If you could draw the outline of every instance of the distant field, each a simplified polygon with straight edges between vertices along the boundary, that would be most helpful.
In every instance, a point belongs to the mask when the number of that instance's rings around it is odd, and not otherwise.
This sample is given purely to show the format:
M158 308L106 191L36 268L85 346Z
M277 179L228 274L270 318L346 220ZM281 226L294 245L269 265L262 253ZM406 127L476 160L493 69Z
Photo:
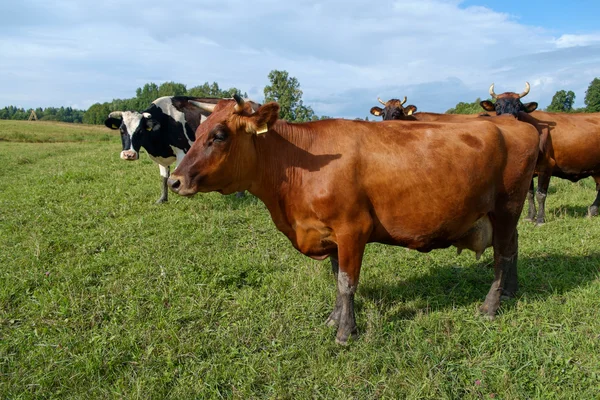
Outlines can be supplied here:
M119 161L120 139L105 127L49 123L0 121L0 319L0 397L14 399L45 398L106 398L177 399L197 398L374 399L529 399L600 398L600 219L584 217L596 193L591 178L575 184L553 178L547 203L547 224L539 228L520 222L519 272L521 287L517 299L504 303L496 320L489 322L476 313L492 281L490 248L478 263L469 251L457 256L454 247L424 254L397 247L368 245L355 304L360 337L345 348L334 344L335 331L323 324L333 305L335 293L329 262L316 262L298 253L274 226L263 204L251 195L241 199L216 194L198 195L190 200L172 195L168 204L154 205L161 191L158 169L144 153L138 162Z
M0 141L15 142L41 143L66 142L109 141L111 137L118 137L115 133L104 126L54 122L38 121L22 121L0 120Z

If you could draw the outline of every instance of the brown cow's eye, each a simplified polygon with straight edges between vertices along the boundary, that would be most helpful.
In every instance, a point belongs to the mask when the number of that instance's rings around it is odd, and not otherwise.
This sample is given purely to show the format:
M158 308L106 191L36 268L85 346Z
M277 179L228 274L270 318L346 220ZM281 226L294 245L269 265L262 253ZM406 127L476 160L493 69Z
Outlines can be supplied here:
M219 142L225 141L226 140L228 136L226 132L220 131L214 134L214 141Z

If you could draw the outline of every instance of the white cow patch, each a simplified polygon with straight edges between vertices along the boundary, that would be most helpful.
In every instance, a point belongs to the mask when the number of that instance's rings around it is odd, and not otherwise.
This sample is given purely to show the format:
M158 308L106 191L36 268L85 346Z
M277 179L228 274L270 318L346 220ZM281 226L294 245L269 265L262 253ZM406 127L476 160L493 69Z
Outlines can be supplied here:
M176 161L176 157L157 157L153 156L150 154L148 154L149 158L160 166L167 167Z
M137 155L137 153L133 148L133 142L132 138L133 134L137 129L142 119L142 114L134 111L126 111L122 113L123 123L127 130L127 132L130 137L130 148L124 150L134 151Z

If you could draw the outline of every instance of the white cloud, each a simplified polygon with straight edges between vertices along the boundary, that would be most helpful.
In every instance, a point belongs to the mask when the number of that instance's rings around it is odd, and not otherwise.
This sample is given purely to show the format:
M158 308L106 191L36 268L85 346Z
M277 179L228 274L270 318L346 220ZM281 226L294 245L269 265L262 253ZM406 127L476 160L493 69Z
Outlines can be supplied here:
M579 46L587 46L595 44L600 44L600 34L583 34L579 35L571 34L566 34L553 41L558 48L565 48Z
M497 91L520 91L526 80L532 83L531 98L543 106L548 104L555 90L585 87L593 79L600 56L600 34L564 35L557 39L544 29L519 24L514 17L482 7L460 8L460 1L428 0L380 0L376 4L355 0L306 0L291 2L275 0L226 0L208 3L184 0L159 6L136 0L123 3L112 0L103 2L59 0L46 4L35 4L36 14L23 16L21 21L7 21L0 33L0 106L12 104L25 107L75 104L88 106L94 102L134 96L136 88L148 82L177 81L190 87L214 80L223 88L237 87L261 101L269 70L285 69L300 82L306 104L313 106L317 113L345 117L365 116L376 97L409 97L409 101L425 111L444 111L459 102L486 96L491 81L496 83ZM24 5L13 3L7 6L16 12Z

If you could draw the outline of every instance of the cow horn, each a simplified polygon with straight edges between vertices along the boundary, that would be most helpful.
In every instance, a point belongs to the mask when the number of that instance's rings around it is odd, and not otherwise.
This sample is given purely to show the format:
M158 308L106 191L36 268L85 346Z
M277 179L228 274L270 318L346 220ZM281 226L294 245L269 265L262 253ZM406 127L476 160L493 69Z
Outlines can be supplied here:
M243 110L245 103L244 99L240 97L236 92L233 96L236 102L235 111L239 112Z
M489 94L491 95L492 99L497 99L497 96L494 91L494 84L493 82L489 89Z
M519 98L523 98L524 97L529 93L530 89L530 84L527 82L526 81L525 87L525 91L520 94L519 97Z
M378 97L378 101L383 105L386 106L386 103L383 101Z
M404 98L402 102L400 104L401 106L406 103L407 99L407 98L405 95Z
M108 118L122 118L123 111L112 111L108 116Z
M202 110L207 111L205 112L211 113L213 112L217 104L203 103L191 100L189 100L189 102Z

